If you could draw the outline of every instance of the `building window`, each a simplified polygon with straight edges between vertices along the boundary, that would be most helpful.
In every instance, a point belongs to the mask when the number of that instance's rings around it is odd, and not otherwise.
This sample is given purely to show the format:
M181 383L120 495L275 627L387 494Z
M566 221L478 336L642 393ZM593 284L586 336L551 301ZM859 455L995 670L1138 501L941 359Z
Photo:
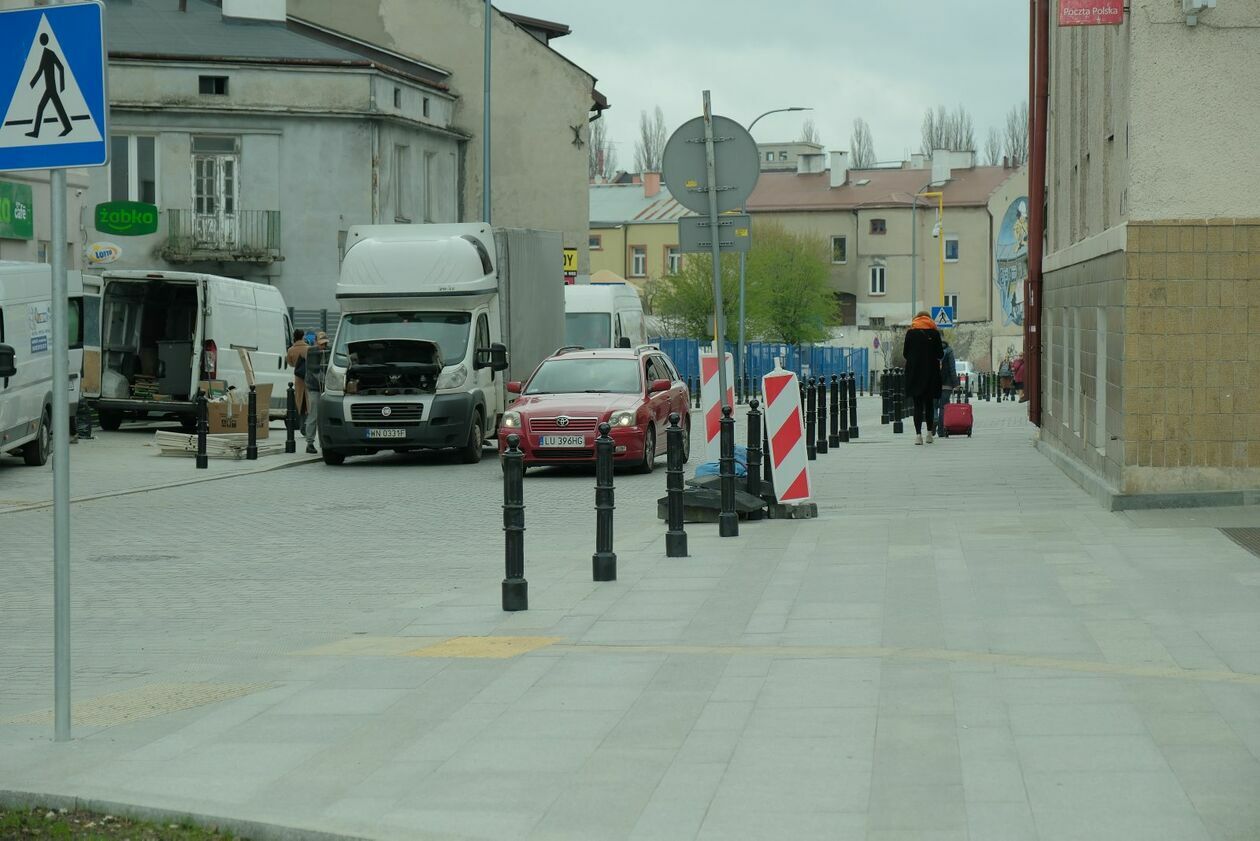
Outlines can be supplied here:
M590 234L588 238L588 250L602 250L602 235L596 234Z
M870 221L870 234L875 235L882 235L886 234L886 220L882 218L872 218Z
M666 269L668 274L677 274L681 268L681 252L677 245L665 246Z
M778 153L779 157L779 161L784 162L788 161L788 153L785 151L781 151Z
M833 264L843 264L847 263L847 238L844 236L833 236L831 239L831 251L832 255L831 260Z
M199 93L202 95L215 95L226 96L228 93L228 77L224 76L213 76L203 75L199 77Z
M646 277L646 246L639 245L631 246L631 277Z
M944 305L951 308L952 310L954 320L958 320L959 316L959 312L958 295L955 293L947 293L944 297Z
M394 200L395 222L411 222L410 184L410 150L409 146L395 145L393 157L392 188Z
M439 221L439 197L435 185L439 183L440 175L437 153L426 151L424 155L425 167L424 193L425 209L425 221L429 223Z
M402 92L400 88L396 87L393 90L393 99L395 108L402 108Z
M773 151L767 151L765 154L765 158L767 162L773 162L775 158L775 155Z
M873 328L884 328L886 325L886 317L869 317L869 326Z
M157 204L157 188L156 143L154 137L146 136L112 135L110 157L110 192L112 201L136 201Z
M422 114L425 118L430 116L430 101L429 97L424 97L422 101Z
M959 238L955 235L946 235L944 246L945 262L957 262L959 259Z
M874 296L886 294L886 268L883 266L871 266L869 274L870 281L869 290L869 294Z

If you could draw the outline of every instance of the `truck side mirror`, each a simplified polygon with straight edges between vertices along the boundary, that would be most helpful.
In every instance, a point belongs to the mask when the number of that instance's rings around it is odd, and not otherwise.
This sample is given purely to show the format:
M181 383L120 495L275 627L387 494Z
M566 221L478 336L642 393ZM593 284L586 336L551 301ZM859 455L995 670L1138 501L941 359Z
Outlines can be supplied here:
M509 360L506 346L500 343L493 343L490 347L476 350L474 356L474 369L490 368L495 372L506 370L509 366Z
M627 349L631 348L631 343L630 338L626 336L622 336L617 343L617 347L620 349Z
M11 346L0 344L0 379L7 379L16 375L15 352Z

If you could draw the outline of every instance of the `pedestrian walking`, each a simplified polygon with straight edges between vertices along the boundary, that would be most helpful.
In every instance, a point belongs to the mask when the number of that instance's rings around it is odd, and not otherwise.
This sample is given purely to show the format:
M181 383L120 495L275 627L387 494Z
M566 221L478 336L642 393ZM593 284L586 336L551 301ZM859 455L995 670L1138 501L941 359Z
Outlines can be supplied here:
M1012 373L1014 390L1019 396L1019 403L1027 402L1028 398L1024 391L1024 360L1022 352L1012 363Z
M936 409L936 430L943 430L945 408L948 404L955 388L959 387L959 380L956 367L956 358L951 346L947 341L942 340L943 354L941 361L941 389Z
M304 429L305 415L307 411L307 389L305 380L306 370L306 355L310 348L310 344L306 340L305 330L294 329L292 339L292 343L287 352L286 358L288 366L293 369L295 402L298 419L298 429Z
M306 444L306 454L316 454L315 442L318 432L318 424L319 402L327 363L328 339L325 332L319 331L316 335L314 345L309 347L305 359L305 378L307 412L302 425L302 429Z
M927 426L926 443L932 443L936 425L936 405L942 389L941 374L941 360L944 353L941 336L935 322L927 312L921 311L916 316L906 334L903 345L903 355L906 361L905 378L905 393L913 400L913 414L916 434L915 445L924 444L923 425Z
M1012 360L1009 351L1000 364L998 373L999 377L999 386L1002 390L1002 394L1008 399L1013 399L1013 381Z

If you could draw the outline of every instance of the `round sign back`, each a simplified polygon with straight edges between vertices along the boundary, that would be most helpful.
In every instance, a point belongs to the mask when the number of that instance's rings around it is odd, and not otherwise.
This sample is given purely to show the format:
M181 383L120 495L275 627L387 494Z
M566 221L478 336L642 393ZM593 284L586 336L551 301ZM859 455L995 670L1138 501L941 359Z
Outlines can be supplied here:
M731 119L713 115L713 124L715 167L717 185L720 189L717 194L718 212L722 213L742 208L755 187L760 171L759 152L755 141L743 126ZM670 137L664 150L662 173L672 195L680 204L696 213L709 213L704 117L697 117L681 125Z

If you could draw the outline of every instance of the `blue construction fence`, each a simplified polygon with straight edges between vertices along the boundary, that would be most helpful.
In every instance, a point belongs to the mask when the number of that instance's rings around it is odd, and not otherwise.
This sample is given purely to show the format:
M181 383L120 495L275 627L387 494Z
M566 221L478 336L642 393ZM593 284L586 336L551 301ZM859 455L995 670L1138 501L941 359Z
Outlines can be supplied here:
M869 349L865 348L851 348L816 346L799 346L762 342L748 343L745 365L747 375L757 380L774 369L776 358L782 358L784 368L795 372L800 376L827 376L854 373L863 384L870 371ZM659 346L672 360L684 380L697 381L699 377L699 352L702 347L711 351L713 343L687 338L655 338L650 341ZM727 341L726 350L735 356L735 344Z

